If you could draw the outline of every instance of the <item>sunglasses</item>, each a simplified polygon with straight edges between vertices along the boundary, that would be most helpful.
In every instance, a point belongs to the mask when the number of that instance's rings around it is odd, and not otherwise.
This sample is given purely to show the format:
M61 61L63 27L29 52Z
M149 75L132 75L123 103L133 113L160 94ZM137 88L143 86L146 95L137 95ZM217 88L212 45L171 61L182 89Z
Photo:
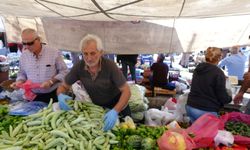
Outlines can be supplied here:
M35 38L33 41L29 42L22 42L23 46L24 45L32 46L34 43L38 38Z

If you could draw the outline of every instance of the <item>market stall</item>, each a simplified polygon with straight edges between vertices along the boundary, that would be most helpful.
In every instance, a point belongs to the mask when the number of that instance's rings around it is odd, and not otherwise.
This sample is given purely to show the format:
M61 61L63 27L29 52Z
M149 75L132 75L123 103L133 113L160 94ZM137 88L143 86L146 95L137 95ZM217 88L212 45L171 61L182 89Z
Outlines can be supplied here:
M144 97L145 89L135 84L131 84L132 94L129 104L132 111L132 118L128 117L122 120L111 130L107 132L103 132L103 122L102 118L107 110L88 101L70 100L67 102L74 110L68 111L58 110L51 101L48 105L34 104L37 102L27 102L20 104L20 101L13 99L9 101L7 105L1 105L0 110L1 115L0 126L1 133L0 136L0 149L54 149L108 149L123 150L142 149L147 150L160 149L164 150L201 149L212 149L239 148L243 150L249 148L250 138L250 116L239 112L227 113L218 118L210 115L204 115L191 125L186 117L183 111L186 95L182 95L176 99L169 99L162 110L152 108L148 109L146 97ZM21 112L30 112L28 114ZM11 97L14 95L8 95Z

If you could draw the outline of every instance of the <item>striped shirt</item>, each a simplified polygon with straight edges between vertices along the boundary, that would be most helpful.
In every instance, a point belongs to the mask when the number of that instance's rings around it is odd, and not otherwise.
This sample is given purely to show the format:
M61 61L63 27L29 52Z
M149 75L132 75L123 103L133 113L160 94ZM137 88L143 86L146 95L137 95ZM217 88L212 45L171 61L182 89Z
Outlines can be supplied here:
M17 81L20 80L31 80L33 84L34 83L42 83L51 79L54 78L58 80L63 81L65 76L68 72L67 66L66 65L59 51L48 47L44 45L42 45L42 49L37 58L33 53L28 50L23 51L23 52L20 58L19 72L17 76ZM51 92L57 88L59 83L56 83L51 87L47 89L41 89L43 88L37 89L33 89L34 94L35 93L47 93Z

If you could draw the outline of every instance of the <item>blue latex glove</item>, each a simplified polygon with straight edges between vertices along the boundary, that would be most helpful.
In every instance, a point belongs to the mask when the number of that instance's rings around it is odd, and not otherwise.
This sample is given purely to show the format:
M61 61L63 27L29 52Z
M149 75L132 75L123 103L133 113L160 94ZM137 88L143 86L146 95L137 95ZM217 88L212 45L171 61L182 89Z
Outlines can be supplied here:
M66 111L71 110L73 109L69 106L68 105L66 102L66 101L71 99L73 98L69 96L61 93L61 94L58 95L58 100L60 109L65 110Z
M107 131L113 128L118 118L118 112L114 109L113 109L109 111L105 114L104 119L104 126L103 130L106 131Z

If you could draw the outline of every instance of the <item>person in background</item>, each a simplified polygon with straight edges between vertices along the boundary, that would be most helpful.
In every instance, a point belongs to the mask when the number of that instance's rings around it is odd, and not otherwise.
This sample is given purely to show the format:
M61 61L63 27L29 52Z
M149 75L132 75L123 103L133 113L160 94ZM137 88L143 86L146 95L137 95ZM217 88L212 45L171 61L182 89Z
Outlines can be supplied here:
M64 110L70 110L71 108L67 105L66 101L72 98L64 94L70 89L72 84L79 80L80 80L92 100L94 104L105 107L111 109L105 114L104 121L104 132L113 128L118 118L118 114L121 114L123 117L131 115L130 109L128 105L128 101L131 95L130 89L123 75L119 69L113 61L109 59L103 57L103 47L101 39L97 35L87 34L81 41L79 47L83 54L83 60L74 65L73 67L65 78L63 84L59 87L57 91L59 103L60 108Z
M243 81L241 87L239 91L236 95L233 100L235 102L233 103L237 105L240 104L242 102L244 93L248 90L249 87L250 89L250 70L250 66L249 66L248 65L249 69L248 67L248 72L245 73L243 77L244 80ZM246 106L245 114L246 112L246 114L250 114L250 100ZM250 38L250 34L248 38L249 40ZM250 59L249 60L249 64L250 65Z
M149 78L150 82L150 84L152 91L154 91L154 87L157 87L166 88L168 83L168 75L169 69L168 65L163 62L165 58L165 55L163 54L159 54L157 58L157 62L153 63L151 67L150 68L150 69L152 73L151 77ZM154 94L153 92L151 93Z
M80 54L77 52L71 52L72 62L74 64L76 64L79 60L80 62L80 57L79 59Z
M239 91L236 95L233 100L234 102L234 104L238 105L242 102L244 93L248 90L249 87L250 89L250 73L248 70L248 72L244 74L244 79L242 83L241 87ZM246 105L245 113L248 114L250 114L250 100Z
M16 43L8 43L9 51L12 53L16 53L18 50L18 44Z
M173 64L175 60L174 59L174 54L170 54L170 68L173 68Z
M205 58L204 53L205 52L201 51L197 54L195 61L195 63L196 67L199 63L205 62Z
M5 47L4 46L4 42L3 44L2 40L0 40L0 55L2 55L7 56L9 52L9 50Z
M228 72L228 76L237 76L239 81L239 84L241 84L243 80L244 71L245 67L245 63L247 59L247 57L239 51L239 46L233 46L230 51L231 53L231 55L226 57L222 60L220 61L218 65L220 68L224 66L226 67Z
M20 60L19 72L18 72L16 81L11 86L16 89L18 85L23 83L29 79L32 83L41 83L41 88L31 90L38 96L33 101L38 101L49 102L51 98L55 101L57 100L56 90L59 84L64 78L68 71L67 67L63 60L61 53L57 50L53 49L41 44L41 40L37 33L34 29L28 28L23 30L21 35L23 47L28 50L23 51Z
M228 94L226 90L226 80L225 76L223 72L217 65L221 58L221 49L219 48L213 47L209 47L206 52L205 57L206 62L202 63L199 64L194 71L191 87L190 94L189 92L186 108L187 114L190 118L192 123L193 122L201 116L206 113L210 113L216 115L217 117L219 109L224 106L224 104L230 103L232 99Z
M241 87L239 91L234 98L234 104L238 105L239 104L242 102L244 93L245 93L250 86L250 72L246 72L248 73L245 73L243 78L245 79L243 81Z
M127 67L129 67L130 72L133 82L134 80L136 84L136 68L135 66L137 62L137 58L138 56L137 54L135 55L117 55L117 60L118 64L120 61L122 65L122 70L123 74L127 80L128 71Z

